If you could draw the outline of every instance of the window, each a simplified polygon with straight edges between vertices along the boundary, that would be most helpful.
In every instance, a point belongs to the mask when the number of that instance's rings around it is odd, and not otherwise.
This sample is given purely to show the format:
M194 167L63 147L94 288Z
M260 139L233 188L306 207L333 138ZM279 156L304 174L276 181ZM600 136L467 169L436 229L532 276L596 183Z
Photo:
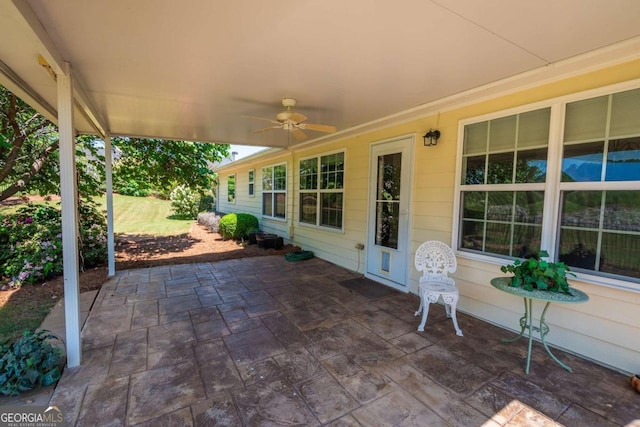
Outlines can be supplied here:
M542 233L542 218L547 162L547 149L549 137L550 107L538 110L465 126L464 133L461 206L462 214L459 248L514 257L525 257L539 252Z
M255 189L254 180L255 170L251 169L253 170L249 170L248 175L248 196L253 197L254 197L254 187Z
M561 104L556 109L550 107L465 125L463 135L458 242L459 250L509 257L526 257L537 254L542 249L551 249L556 260L565 262L575 271L640 283L640 190L640 88ZM551 121L565 124L562 133L551 134ZM557 171L546 170L550 159L560 158Z
M235 175L229 175L227 180L228 200L229 203L235 203Z
M308 224L338 229L342 229L343 218L344 152L306 159L300 161L300 202L299 223Z
M566 106L560 191L559 259L574 267L606 275L623 276L640 279L640 166L640 88L570 103Z
M286 219L286 185L287 177L286 164L282 164L263 168L262 171L262 204L263 215L268 217Z

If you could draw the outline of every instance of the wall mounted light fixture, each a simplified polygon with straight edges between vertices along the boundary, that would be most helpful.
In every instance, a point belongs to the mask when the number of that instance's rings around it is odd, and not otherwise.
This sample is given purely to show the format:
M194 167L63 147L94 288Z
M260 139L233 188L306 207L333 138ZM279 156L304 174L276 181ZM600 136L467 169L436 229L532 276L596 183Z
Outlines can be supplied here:
M424 146L433 146L437 145L437 142L440 137L441 134L439 130L435 130L429 129L423 137L424 141Z

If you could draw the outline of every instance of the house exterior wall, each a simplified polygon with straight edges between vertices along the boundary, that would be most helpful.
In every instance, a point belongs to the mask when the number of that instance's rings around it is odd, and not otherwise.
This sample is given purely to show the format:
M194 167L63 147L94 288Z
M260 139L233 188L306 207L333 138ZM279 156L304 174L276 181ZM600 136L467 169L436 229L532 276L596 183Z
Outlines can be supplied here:
M426 240L440 240L452 244L455 228L456 168L460 121L619 83L630 82L640 88L640 66L640 59L550 82L542 83L488 99L467 99L464 105L407 122L389 126L349 138L268 155L262 160L256 157L249 162L227 165L219 171L222 187L228 174L236 173L236 205L226 205L226 193L223 188L220 210L227 212L249 212L259 216L263 230L277 233L319 257L354 271L365 273L365 253L354 248L356 243L366 243L369 177L369 151L372 143L408 135L415 135L410 237L412 257L419 245ZM640 318L637 314L640 307L640 292L609 287L573 279L572 285L588 294L591 300L583 304L552 304L545 318L551 330L547 338L548 343L626 372L640 372ZM345 152L344 224L341 232L298 224L298 176L300 159L340 150ZM515 329L522 314L522 300L494 289L490 284L490 278L502 275L499 270L504 260L473 256L458 251L458 269L453 276L460 291L458 310L510 329ZM287 161L287 221L278 221L261 218L261 167ZM428 128L439 129L442 135L436 147L423 147L422 136ZM247 178L249 169L255 169L255 197L247 198ZM411 293L417 293L418 277L411 259L408 288ZM535 305L534 312L538 316L543 307Z

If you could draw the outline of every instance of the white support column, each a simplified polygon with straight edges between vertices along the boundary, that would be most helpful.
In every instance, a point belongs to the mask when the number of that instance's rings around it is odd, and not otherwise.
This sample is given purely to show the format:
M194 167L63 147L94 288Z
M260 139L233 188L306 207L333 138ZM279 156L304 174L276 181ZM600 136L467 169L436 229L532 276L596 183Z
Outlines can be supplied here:
M65 63L65 73L57 76L60 175L62 218L63 269L67 363L68 367L80 366L81 360L80 320L79 299L79 265L77 192L73 114L74 103L73 98L72 77L70 64Z
M114 234L113 211L113 196L112 173L112 164L111 141L110 134L107 134L104 140L105 150L105 164L106 186L107 227L108 264L108 276L113 276L115 273L115 255Z

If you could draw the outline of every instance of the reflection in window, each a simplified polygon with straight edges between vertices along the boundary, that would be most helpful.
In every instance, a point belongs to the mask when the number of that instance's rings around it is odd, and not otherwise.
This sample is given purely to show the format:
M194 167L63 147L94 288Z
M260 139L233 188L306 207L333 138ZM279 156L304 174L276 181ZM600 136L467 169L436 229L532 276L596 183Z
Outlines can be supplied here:
M286 218L286 187L287 175L286 164L282 164L263 168L262 171L262 210L263 216L282 219Z
M336 228L340 228L342 224L343 202L343 197L342 193L321 193L322 200L321 209L321 224Z
M338 229L342 229L343 223L344 153L342 152L301 160L300 165L299 185L300 191L300 204L299 221L302 223Z
M547 108L465 125L461 162L460 191L459 249L515 257L525 257L539 251L543 235L548 240L557 260L563 261L574 269L607 277L620 278L640 283L640 155L640 88L566 103L565 108L553 109L554 122L563 123L563 138L552 147L553 152L562 151L558 182L548 182L547 164L551 109ZM542 220L544 209L549 210L544 226Z
M255 186L254 182L255 176L255 172L253 169L248 172L248 196L253 197L254 195Z
M607 160L605 181L625 181L640 180L640 136L633 138L629 138L609 141Z
M498 184L544 182L546 178L547 158L547 149L549 136L550 108L545 108L502 118L465 126L464 137L462 185L487 184Z
M525 257L536 254L540 251L542 216L544 192L525 192L497 191L495 192L463 192L463 205L462 232L460 236L460 248L517 257Z
M509 256L524 257L539 253L542 233L543 191L526 190L526 185L546 182L550 117L551 108L536 110L465 126L462 165L462 185L466 186L461 194L462 219L459 247L463 249ZM471 191L475 185L485 185L486 191Z
M235 175L229 175L227 180L228 200L229 203L235 203Z
M578 182L601 181L603 163L604 143L600 141L598 142L565 146L562 165L562 182Z
M562 182L633 181L640 180L640 108L640 89L628 91L570 103L566 107L566 115L563 157Z
M376 197L376 229L375 244L381 246L397 249L398 243L401 179L401 169L402 153L391 154L378 156L377 186Z
M559 245L560 251L559 259L574 268L639 278L638 259L640 259L640 191L566 191L562 193L561 224Z

